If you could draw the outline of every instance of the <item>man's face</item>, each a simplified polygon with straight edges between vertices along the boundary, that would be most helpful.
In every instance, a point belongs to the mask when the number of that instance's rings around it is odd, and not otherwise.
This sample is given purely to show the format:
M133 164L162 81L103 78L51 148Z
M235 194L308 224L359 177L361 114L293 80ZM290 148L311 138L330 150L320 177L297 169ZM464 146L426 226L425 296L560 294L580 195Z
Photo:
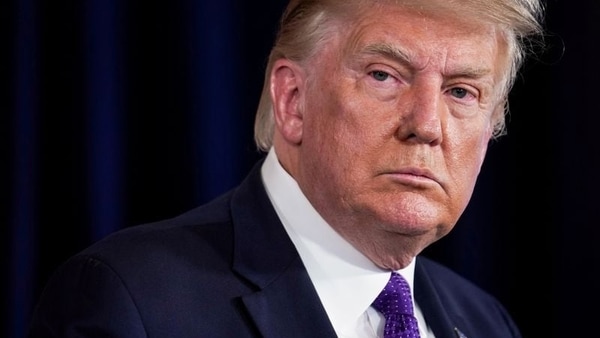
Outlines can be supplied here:
M328 44L324 51L307 67L308 85L300 105L303 113L302 134L297 166L292 172L310 201L328 222L355 245L375 251L386 250L386 239L411 239L404 242L406 258L416 254L426 246L449 232L465 208L471 196L491 136L493 111L499 109L500 72L506 65L504 47L493 30L454 19L420 15L394 7L388 7L383 10L371 9L361 21Z

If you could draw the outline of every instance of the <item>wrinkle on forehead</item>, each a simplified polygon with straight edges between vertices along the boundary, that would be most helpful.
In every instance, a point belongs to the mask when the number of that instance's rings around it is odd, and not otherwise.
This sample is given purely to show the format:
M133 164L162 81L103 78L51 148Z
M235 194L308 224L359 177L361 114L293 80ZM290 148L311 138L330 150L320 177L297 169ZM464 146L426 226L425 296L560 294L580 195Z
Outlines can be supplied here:
M431 62L429 58L433 58L440 64L454 56L448 53L470 53L469 48L451 50L447 48L453 40L460 42L472 40L488 41L491 53L502 51L498 48L503 41L496 27L475 22L468 22L444 15L433 15L417 13L421 18L422 25L412 25L406 34L397 31L398 27L394 28L394 20L401 20L409 15L413 20L414 10L396 6L385 8L381 6L377 6L371 9L366 10L361 17L354 22L351 29L344 29L342 41L345 41L344 54L351 55L370 52L389 57L410 65L416 69L423 69ZM460 72L478 74L491 70L470 70L466 69ZM440 26L448 26L448 31L440 30ZM415 41L414 36L419 37L420 41ZM398 12L395 19L392 12ZM477 54L475 60L482 56ZM488 57L497 57L497 55L489 55ZM436 29L430 28L435 24Z

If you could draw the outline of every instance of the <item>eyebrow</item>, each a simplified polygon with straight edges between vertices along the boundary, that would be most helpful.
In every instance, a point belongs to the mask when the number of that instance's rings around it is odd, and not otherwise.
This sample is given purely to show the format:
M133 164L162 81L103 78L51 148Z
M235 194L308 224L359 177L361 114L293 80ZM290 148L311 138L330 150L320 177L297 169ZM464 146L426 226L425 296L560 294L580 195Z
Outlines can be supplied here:
M365 46L361 52L365 54L380 55L393 60L412 69L416 68L412 64L410 55L404 51L391 45L384 43L377 43ZM490 68L463 67L452 72L451 78L464 77L475 79L478 79L493 73Z
M362 53L367 54L381 55L394 60L398 62L403 64L410 65L411 63L409 55L403 51L388 44L382 43L372 44L368 45L363 48Z

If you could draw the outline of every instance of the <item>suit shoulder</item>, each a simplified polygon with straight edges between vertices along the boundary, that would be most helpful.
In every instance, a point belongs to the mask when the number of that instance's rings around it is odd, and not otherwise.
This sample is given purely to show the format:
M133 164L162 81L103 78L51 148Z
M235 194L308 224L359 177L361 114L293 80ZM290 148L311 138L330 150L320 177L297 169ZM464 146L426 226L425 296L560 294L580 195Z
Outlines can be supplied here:
M90 256L105 262L124 263L133 260L149 261L153 257L159 257L163 259L172 255L178 256L187 252L199 254L203 254L221 246L221 250L230 250L223 246L229 246L232 230L229 201L232 193L228 193L210 202L183 213L175 217L154 222L130 226L112 233L79 252L77 256Z

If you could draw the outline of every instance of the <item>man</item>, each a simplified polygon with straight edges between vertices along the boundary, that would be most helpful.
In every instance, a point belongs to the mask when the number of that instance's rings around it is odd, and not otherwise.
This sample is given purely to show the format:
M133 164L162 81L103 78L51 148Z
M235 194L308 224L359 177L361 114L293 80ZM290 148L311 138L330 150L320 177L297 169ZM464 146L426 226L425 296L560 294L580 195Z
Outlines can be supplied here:
M408 284L405 294L413 293L417 332L401 337L521 337L517 327L502 305L490 295L443 266L418 255L422 250L451 231L469 201L490 140L502 134L508 93L525 53L523 41L541 32L541 5L534 0L467 0L459 2L444 0L291 0L282 18L281 28L267 66L264 90L259 106L255 128L257 145L268 154L239 186L210 203L172 219L122 230L99 242L67 261L51 279L36 309L29 337L383 337L391 321L373 304L394 270Z

